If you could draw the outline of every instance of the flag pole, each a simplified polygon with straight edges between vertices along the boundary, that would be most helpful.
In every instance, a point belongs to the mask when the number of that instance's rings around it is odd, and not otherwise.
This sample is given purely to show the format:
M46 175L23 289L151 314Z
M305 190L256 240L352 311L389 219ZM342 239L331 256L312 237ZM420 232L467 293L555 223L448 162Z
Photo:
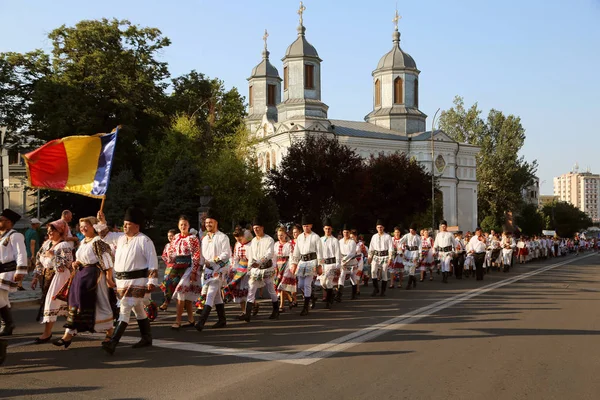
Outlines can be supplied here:
M105 201L106 197L103 197L102 200L100 208L100 212L103 212L104 204L105 206Z

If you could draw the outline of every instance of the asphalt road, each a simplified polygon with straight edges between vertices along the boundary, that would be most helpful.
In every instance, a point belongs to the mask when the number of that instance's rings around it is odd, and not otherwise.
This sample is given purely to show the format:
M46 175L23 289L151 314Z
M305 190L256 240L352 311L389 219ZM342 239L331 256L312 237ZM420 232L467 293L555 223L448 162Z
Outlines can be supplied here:
M174 319L173 310L162 314L152 325L155 347L135 350L128 345L138 339L137 327L131 326L114 356L105 355L99 347L100 337L78 336L68 350L59 350L50 344L36 346L29 343L42 331L34 321L36 310L30 306L14 309L19 328L10 339L9 358L0 371L0 398L53 399L73 395L78 398L117 399L330 399L600 399L600 312L600 255L589 253L515 267L510 273L494 272L486 275L484 281L450 279L450 284L443 284L439 275L435 281L419 283L416 290L388 289L386 298L368 296L371 288L363 288L361 299L353 301L346 300L328 312L321 303L306 317L299 317L299 309L283 314L278 322L267 320L271 304L265 303L258 317L248 324L233 319L238 309L228 308L228 327L221 330L208 329L200 333L191 328L174 331L169 328ZM60 324L56 324L55 337L61 334ZM213 315L207 326L217 318Z

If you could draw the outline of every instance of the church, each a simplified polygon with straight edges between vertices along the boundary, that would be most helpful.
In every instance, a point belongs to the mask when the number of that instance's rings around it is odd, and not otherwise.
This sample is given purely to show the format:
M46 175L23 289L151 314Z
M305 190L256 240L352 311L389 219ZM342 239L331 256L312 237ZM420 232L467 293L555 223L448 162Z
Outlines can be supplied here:
M443 196L443 216L450 226L456 226L465 231L474 229L477 225L477 192L476 157L480 147L454 141L441 130L426 131L426 116L419 108L419 70L414 59L400 48L400 34L398 30L398 12L394 18L395 28L393 33L391 50L382 56L372 74L373 89L372 110L360 121L337 120L328 118L328 107L321 99L321 59L316 49L307 40L303 17L305 7L301 4L298 13L300 17L296 40L288 46L283 59L283 78L269 60L265 31L262 60L252 71L249 80L247 128L257 143L255 149L259 166L264 171L277 167L293 142L311 134L333 136L365 158L372 154L401 152L416 160L429 172L433 171Z

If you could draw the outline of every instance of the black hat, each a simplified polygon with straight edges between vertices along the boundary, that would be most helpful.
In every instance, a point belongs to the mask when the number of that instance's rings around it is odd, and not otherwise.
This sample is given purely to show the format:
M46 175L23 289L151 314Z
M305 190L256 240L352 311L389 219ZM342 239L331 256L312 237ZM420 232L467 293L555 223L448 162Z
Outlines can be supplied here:
M214 220L217 221L218 221L220 217L217 212L213 209L208 209L210 210L206 212L205 217L205 218L209 218Z
M252 221L252 226L263 226L264 228L264 224L261 218L257 216Z
M342 228L342 231L346 230L350 231L351 230L351 226L348 224L344 224Z
M377 218L376 225L376 226L383 225L381 226L385 226L385 224L383 220L384 219L379 218L378 220Z
M411 229L416 231L418 228L417 224L413 222L412 224L411 222L410 229Z
M6 218L12 222L14 226L14 224L21 219L21 215L20 215L13 211L9 209L4 209L0 215Z
M142 211L138 208L134 207L131 207L127 209L124 217L124 221L126 221L142 226L144 225L144 215Z
M312 225L312 218L311 218L307 215L303 215L301 220L301 224L304 225Z
M448 225L446 220L440 220L439 224L440 226L442 225L446 225L446 226Z
M332 223L330 218L328 217L323 220L323 227L330 226L328 227L332 227Z

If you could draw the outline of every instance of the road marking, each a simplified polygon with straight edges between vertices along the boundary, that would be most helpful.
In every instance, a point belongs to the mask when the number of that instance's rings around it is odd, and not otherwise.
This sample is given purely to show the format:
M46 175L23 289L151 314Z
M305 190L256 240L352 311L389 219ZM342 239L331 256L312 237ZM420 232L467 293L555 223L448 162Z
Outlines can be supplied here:
M525 273L485 286L478 288L438 301L434 303L349 334L333 340L293 354L288 353L259 351L214 346L194 343L173 341L158 339L153 340L154 347L185 351L206 353L224 356L231 356L254 359L264 361L275 361L298 365L310 365L385 334L431 316L443 310L493 290L568 264L573 261L590 257L596 254L591 254L570 259ZM139 341L139 337L125 336L121 338L121 343L133 344ZM80 337L90 339L104 339L105 334L87 334ZM32 340L18 343L12 344L8 348L32 344Z

